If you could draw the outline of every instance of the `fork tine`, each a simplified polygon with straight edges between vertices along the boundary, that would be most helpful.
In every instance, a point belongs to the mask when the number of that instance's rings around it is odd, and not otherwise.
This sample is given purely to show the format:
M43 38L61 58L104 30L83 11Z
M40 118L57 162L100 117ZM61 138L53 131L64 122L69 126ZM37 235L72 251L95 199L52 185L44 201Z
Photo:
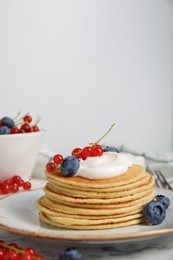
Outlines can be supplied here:
M165 186L169 187L167 188L171 190L173 189L164 176L160 170L157 170L156 173L161 183L162 182L164 185Z
M160 181L158 181L158 175L157 177L156 172L148 169L147 171L154 177L155 181L155 186L156 186L160 188L163 186L160 184Z
M164 176L160 170L152 170L154 171L149 170L148 171L155 179L155 185L160 188L166 188L172 190L173 190L173 186L172 188L171 186Z
M153 174L153 175L155 179L155 183L157 187L162 187L163 184L158 181L158 177L156 173Z

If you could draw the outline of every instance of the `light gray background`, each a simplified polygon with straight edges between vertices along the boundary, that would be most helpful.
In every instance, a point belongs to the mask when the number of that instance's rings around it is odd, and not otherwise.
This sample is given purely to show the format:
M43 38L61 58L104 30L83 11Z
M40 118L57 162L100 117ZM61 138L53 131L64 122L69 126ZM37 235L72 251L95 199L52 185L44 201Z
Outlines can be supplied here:
M117 125L110 134L105 138L104 143L124 144L131 148L146 151L172 151L172 107L173 97L172 93L173 83L173 1L169 0L61 0L0 0L0 115L15 116L18 111L22 113L30 112L35 117L39 114L42 118L39 126L46 130L43 142L43 148L62 153L69 153L74 147L83 146L98 139L114 121Z

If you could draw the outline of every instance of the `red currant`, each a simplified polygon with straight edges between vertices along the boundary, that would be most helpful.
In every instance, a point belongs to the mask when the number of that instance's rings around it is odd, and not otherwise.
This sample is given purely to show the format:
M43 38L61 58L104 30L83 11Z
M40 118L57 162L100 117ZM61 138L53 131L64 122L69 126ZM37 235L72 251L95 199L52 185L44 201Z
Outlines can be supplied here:
M95 156L102 156L103 154L103 150L101 146L97 144L97 145L92 146L92 154L93 158Z
M2 258L4 260L18 260L19 258L18 253L13 251L5 251L5 252Z
M21 179L21 177L17 175L16 175L12 177L12 183L19 183Z
M19 182L17 182L18 187L22 187L24 183L24 180L21 179Z
M35 125L31 127L31 131L33 132L37 132L40 131L39 127L36 125Z
M41 260L43 260L43 256L37 253L33 255L34 259Z
M81 158L84 160L91 155L92 150L91 146L88 146L84 147L81 153Z
M27 182L24 182L22 186L24 190L29 190L31 188L31 184L28 180Z
M12 180L11 179L7 179L5 180L4 180L3 184L5 185L9 185L9 187L12 183Z
M71 155L76 157L77 158L81 158L81 154L82 150L81 148L74 148L72 151Z
M49 162L48 164L47 162L46 169L49 173L55 172L54 171L56 166L54 162Z
M31 123L32 121L32 117L29 115L25 115L23 118L24 122L26 122Z
M19 129L17 127L13 127L13 129L12 127L10 133L12 134L16 134L20 133Z
M33 255L34 254L36 253L34 248L29 247L25 249L25 252L27 252Z
M11 185L10 188L10 192L14 193L18 192L19 188L17 184L15 183Z
M56 154L53 159L55 164L59 165L63 160L63 156L59 154Z
M24 125L23 123L20 129L20 131L27 133L31 132L31 128L29 124L28 123L24 123Z
M8 194L10 189L10 187L11 186L2 184L1 189L2 194Z
M2 248L0 248L0 260L4 258L3 257L5 250Z
M23 253L20 257L21 260L32 260L33 259L33 255L28 252L24 252L26 253Z

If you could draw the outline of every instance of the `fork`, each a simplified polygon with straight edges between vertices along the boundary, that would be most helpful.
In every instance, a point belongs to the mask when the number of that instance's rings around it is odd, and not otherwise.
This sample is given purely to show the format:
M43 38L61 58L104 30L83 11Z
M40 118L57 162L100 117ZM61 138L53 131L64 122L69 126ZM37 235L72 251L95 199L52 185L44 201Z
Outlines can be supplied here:
M173 189L162 173L160 170L152 170L154 171L149 171L153 176L155 179L155 185L160 188L164 188L168 189L173 190Z

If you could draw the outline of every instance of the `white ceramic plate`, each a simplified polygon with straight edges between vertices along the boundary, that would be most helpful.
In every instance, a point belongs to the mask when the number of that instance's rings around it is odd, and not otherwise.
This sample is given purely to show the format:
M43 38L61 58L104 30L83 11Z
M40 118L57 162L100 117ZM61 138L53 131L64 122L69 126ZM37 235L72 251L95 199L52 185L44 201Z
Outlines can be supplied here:
M37 189L26 192L23 192L13 195L4 198L0 200L0 228L19 234L30 236L37 238L49 239L53 240L57 242L69 243L83 244L106 245L125 242L139 241L153 238L158 237L165 234L173 233L173 205L170 205L169 209L167 211L167 215L165 220L159 225L154 226L144 225L146 224L114 229L90 231L81 231L73 230L57 229L45 224L40 223L35 205L36 200L43 195L42 189ZM173 192L169 191L170 190L157 189L155 194L161 194L165 195L169 197L173 204Z

